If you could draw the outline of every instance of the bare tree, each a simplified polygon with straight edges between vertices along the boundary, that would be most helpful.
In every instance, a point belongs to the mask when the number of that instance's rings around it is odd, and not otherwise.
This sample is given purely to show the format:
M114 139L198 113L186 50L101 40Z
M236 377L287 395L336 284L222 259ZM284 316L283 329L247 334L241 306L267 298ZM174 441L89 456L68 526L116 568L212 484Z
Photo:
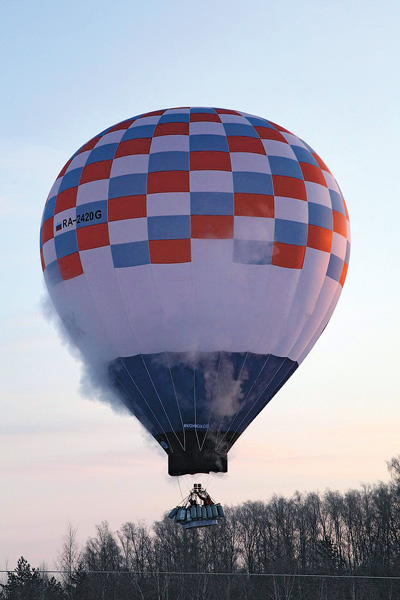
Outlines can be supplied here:
M69 598L73 598L73 591L76 584L76 574L79 569L79 564L82 558L80 549L77 540L77 530L69 521L68 523L66 532L62 537L62 546L55 562L56 567L60 572L60 577L64 588Z

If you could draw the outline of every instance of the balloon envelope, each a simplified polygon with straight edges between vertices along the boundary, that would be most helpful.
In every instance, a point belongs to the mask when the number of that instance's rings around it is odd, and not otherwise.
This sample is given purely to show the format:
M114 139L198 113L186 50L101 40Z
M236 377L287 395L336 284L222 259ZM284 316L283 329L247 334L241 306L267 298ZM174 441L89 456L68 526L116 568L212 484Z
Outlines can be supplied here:
M51 190L45 206L41 231L41 260L50 296L69 334L93 369L103 370L114 392L168 453L170 475L227 470L227 451L296 369L323 331L339 298L346 275L350 249L348 212L338 185L324 162L304 141L269 120L231 110L195 107L161 110L134 117L105 130L79 149L63 168Z

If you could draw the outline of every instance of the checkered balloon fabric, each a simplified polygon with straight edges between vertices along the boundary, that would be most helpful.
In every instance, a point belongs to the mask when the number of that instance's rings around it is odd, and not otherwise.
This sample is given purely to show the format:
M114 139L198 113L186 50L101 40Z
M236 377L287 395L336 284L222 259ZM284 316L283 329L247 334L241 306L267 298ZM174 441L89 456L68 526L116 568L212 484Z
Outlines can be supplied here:
M109 247L114 267L123 268L147 264L182 263L192 261L194 239L231 239L233 262L248 264L271 264L282 268L302 269L307 247L331 255L326 275L343 284L346 275L349 251L347 210L338 185L325 164L309 146L288 131L269 121L235 111L205 108L183 108L158 111L133 118L108 129L83 146L64 167L52 189L46 205L41 234L42 260L48 279L55 282L72 278L83 274L82 253L99 247Z
M163 109L139 115L110 127L81 147L65 165L52 187L45 206L40 235L40 254L46 282L54 303L72 338L89 362L113 364L118 359L142 395L144 387L157 389L157 395L143 407L138 399L125 402L154 435L184 428L184 421L220 430L222 417L213 409L213 418L200 412L195 400L191 403L192 419L184 415L185 398L193 373L204 373L206 362L213 372L221 374L220 352L227 358L237 391L212 392L214 408L231 396L234 405L224 409L224 429L240 433L283 384L312 348L333 313L346 277L350 251L349 217L340 188L325 163L307 143L277 124L259 117L233 110L201 107ZM167 380L179 363L191 366L186 377L179 369L174 376L182 383L181 390L172 385L170 400L161 401L159 391L168 389ZM139 376L135 357L153 357ZM210 377L205 377L201 393L210 396ZM169 422L171 412L173 403L176 409L176 423ZM171 440L164 437L158 440L171 448ZM166 378L156 383L158 375L163 371ZM120 387L128 385L119 374ZM242 377L247 376L249 385L248 391ZM225 412L233 418L227 423ZM255 381L260 387L255 395Z

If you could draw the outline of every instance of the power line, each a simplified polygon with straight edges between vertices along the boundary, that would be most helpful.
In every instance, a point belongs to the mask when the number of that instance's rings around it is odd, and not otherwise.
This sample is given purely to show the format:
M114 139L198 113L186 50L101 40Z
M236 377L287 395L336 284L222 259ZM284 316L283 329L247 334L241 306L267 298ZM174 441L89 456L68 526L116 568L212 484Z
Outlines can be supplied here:
M257 573L235 572L184 572L150 571L114 571L92 570L83 570L76 573L79 574L88 574L127 575L139 575L143 576L148 575L197 576L203 575L210 576L249 577L296 578L339 579L384 580L400 580L400 576L380 576L358 575L313 574L286 573ZM46 570L35 568L35 572L46 574L65 574L72 575L71 571L55 570ZM0 573L14 573L15 571L0 570Z

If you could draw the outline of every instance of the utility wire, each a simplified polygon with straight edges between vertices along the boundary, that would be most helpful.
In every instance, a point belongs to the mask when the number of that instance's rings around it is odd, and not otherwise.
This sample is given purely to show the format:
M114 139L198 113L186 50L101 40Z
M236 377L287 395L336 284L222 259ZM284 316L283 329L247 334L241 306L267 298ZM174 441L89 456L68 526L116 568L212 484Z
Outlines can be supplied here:
M90 570L84 570L76 572L79 574L138 575L178 575L193 576L197 575L220 576L226 576L235 577L240 576L245 577L300 578L351 579L386 580L400 580L400 576L379 576L357 575L314 574L282 573L266 573L226 572L180 572L158 571L112 571ZM55 570L44 570L36 568L33 571L46 574L67 574L71 575L71 571ZM14 570L10 571L0 569L0 573L14 573Z

